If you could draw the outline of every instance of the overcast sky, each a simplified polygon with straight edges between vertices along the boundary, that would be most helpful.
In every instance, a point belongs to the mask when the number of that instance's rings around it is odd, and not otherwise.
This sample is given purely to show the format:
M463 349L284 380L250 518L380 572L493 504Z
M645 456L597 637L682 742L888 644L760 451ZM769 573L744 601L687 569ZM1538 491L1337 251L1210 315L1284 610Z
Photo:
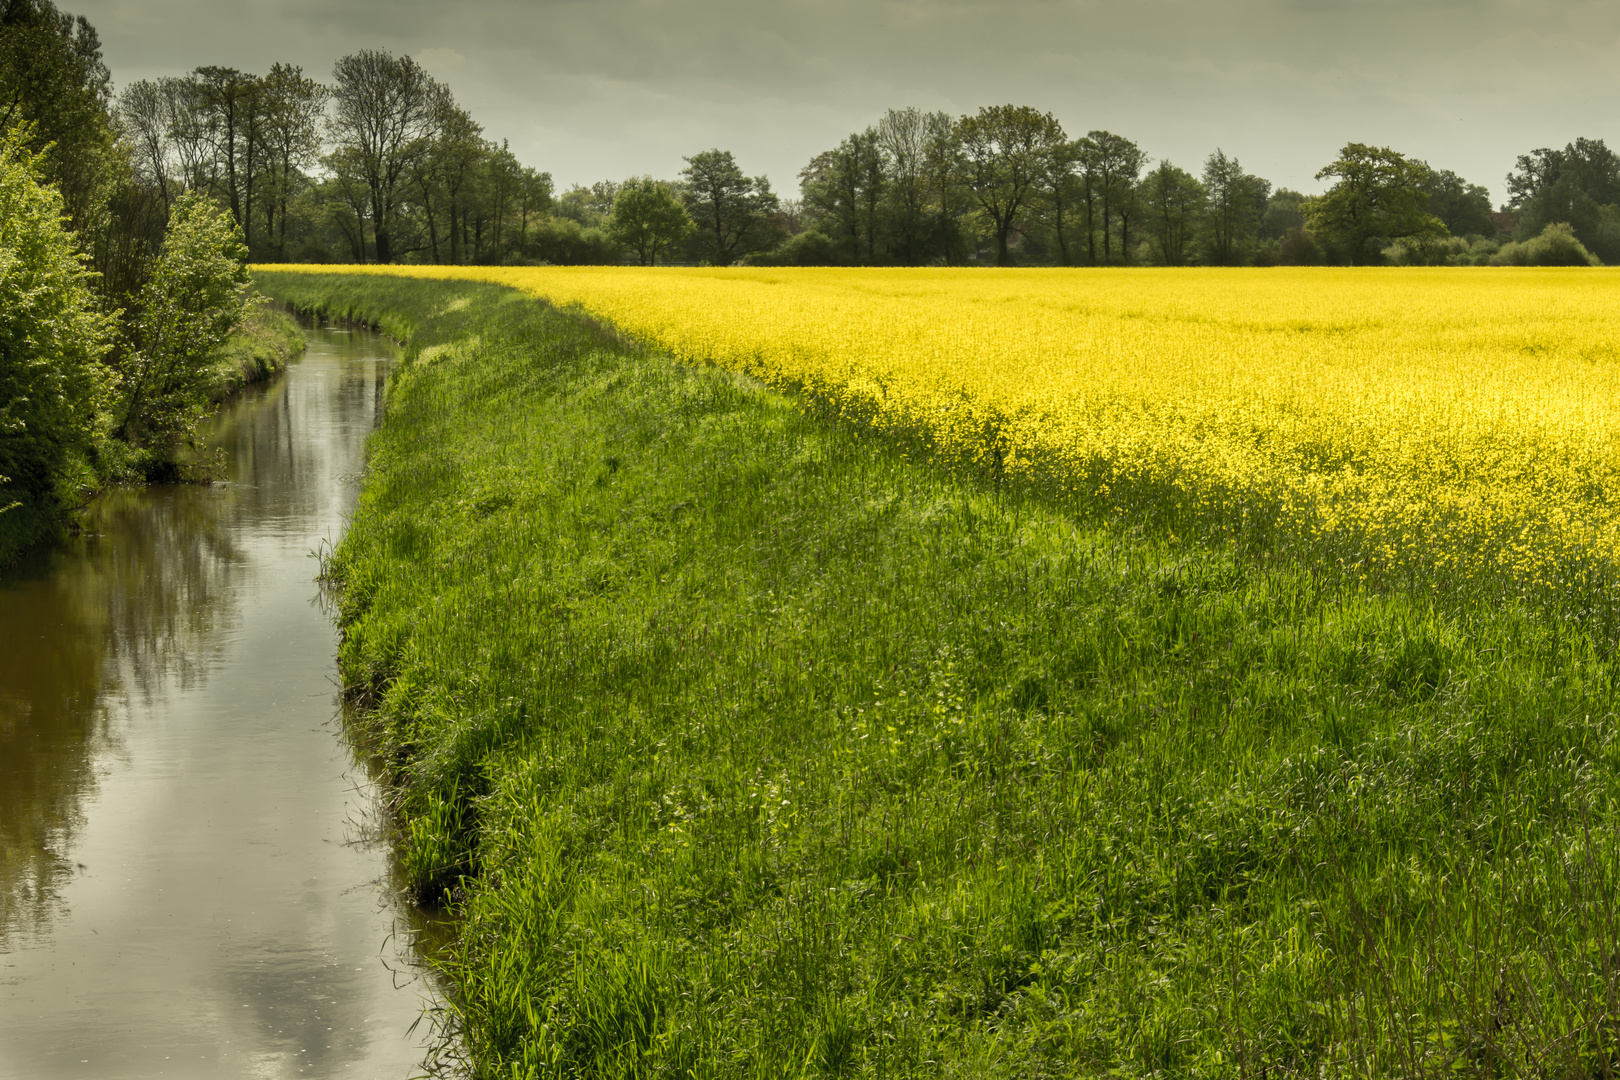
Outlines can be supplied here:
M1620 3L1559 0L912 0L905 2L722 0L214 0L56 0L62 9L91 18L117 84L215 63L260 72L279 59L327 82L336 57L368 46L412 55L450 87L492 138L509 140L520 161L551 172L560 186L639 174L674 177L685 156L713 146L731 150L748 173L767 173L778 192L795 193L798 170L814 155L893 108L909 105L959 114L997 103L1028 104L1053 112L1072 136L1100 127L1131 137L1150 155L1194 170L1218 146L1276 185L1317 192L1313 175L1348 140L1388 145L1487 186L1499 203L1516 154L1586 136L1620 142Z

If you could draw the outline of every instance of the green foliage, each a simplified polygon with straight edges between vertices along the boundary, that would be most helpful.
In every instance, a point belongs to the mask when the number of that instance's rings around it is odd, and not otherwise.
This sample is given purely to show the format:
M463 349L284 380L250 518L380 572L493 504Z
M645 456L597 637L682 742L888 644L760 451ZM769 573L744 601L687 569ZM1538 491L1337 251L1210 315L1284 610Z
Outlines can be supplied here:
M1569 223L1554 223L1546 226L1539 235L1527 241L1506 243L1490 260L1490 265L1513 266L1600 266L1600 260L1585 248Z
M1341 150L1339 158L1316 174L1316 179L1335 178L1332 188L1308 202L1307 216L1310 229L1321 240L1340 248L1352 263L1375 261L1389 240L1421 241L1446 236L1445 225L1428 210L1433 174L1423 162L1410 160L1393 150L1352 142Z
M1548 224L1568 223L1581 243L1607 262L1620 262L1620 158L1600 139L1578 138L1561 150L1542 148L1520 156L1507 179L1510 206L1519 215L1514 239L1525 242L1538 236Z
M1047 176L1052 153L1066 142L1062 127L1052 115L1027 106L1002 105L981 108L977 114L960 118L955 132L963 164L962 181L976 201L997 241L997 266L1011 265L1012 259L1008 239L1016 221Z
M1151 495L1100 510L945 472L877 433L718 371L685 369L509 291L441 282L263 274L264 288L303 307L356 308L416 330L393 386L354 523L329 569L341 581L342 673L398 785L404 863L423 895L459 897L446 1026L462 1038L473 1076L1604 1076L1620 1011L1613 898L1620 893L1620 754L1613 603L1535 611L1486 585L1381 571L1374 562L1297 557L1256 530L1235 547L1156 519Z
M411 56L394 57L385 50L364 49L339 59L334 66L330 128L338 147L329 160L329 168L342 171L347 184L364 194L356 201L361 212L361 245L364 252L364 225L369 223L376 262L395 262L400 213L409 167L423 152L432 136L444 91Z
M954 120L945 112L926 113L911 107L888 110L876 125L877 139L885 170L881 224L885 239L885 254L890 260L916 265L930 260L961 261L961 216L966 204L958 182L959 163Z
M1129 223L1139 206L1138 177L1148 158L1133 141L1107 131L1093 130L1072 145L1086 220L1085 231L1089 263L1107 265L1123 259L1128 248Z
M1497 260L1502 246L1492 238L1453 236L1419 241L1400 241L1384 249L1384 258L1394 266L1475 266L1506 265Z
M803 241L793 234L777 249L751 255L750 265L785 265L922 264L932 262L962 262L969 240L966 229L974 200L962 183L964 175L956 122L948 114L908 108L888 110L875 125L847 137L837 146L814 157L800 173L801 202L793 226L813 235ZM1065 205L1058 207L1058 237L1062 241ZM1046 206L1030 209L1045 216ZM1026 230L1034 228L1034 221L1025 221Z
M1262 178L1246 173L1238 160L1218 149L1204 162L1203 181L1207 202L1205 214L1205 251L1208 261L1215 265L1236 265L1244 261L1251 251L1266 208L1271 184Z
M684 183L681 193L687 209L698 230L693 235L694 247L706 261L718 266L729 265L751 252L770 249L780 237L772 221L781 206L765 176L749 177L743 173L730 152L713 149L685 158L688 166L680 172Z
M583 227L600 228L606 224L612 212L620 184L614 181L599 181L589 186L575 185L557 199L553 208L558 217L574 221Z
M847 137L839 146L816 156L799 174L803 209L835 242L838 252L833 261L848 263L877 263L886 205L887 176L882 143L876 126Z
M1497 231L1492 215L1492 206L1487 189L1480 185L1470 184L1451 170L1442 170L1432 174L1429 189L1428 211L1442 223L1450 234L1457 237L1476 236L1493 239Z
M1153 243L1157 260L1162 266L1184 266L1192 254L1194 242L1201 224L1206 201L1206 190L1199 179L1166 161L1162 161L1146 177L1140 197L1143 209L1142 222Z
M118 435L159 462L169 462L176 446L193 441L198 426L211 410L218 351L249 312L249 287L242 238L229 217L198 193L191 193L176 200L163 249L139 298L137 346L120 359L122 407Z
M1279 265L1292 265L1296 266L1317 265L1323 262L1323 253L1313 237L1301 227L1295 227L1278 243L1277 260Z
M611 265L620 262L620 250L602 228L582 226L570 218L559 217L544 219L536 225L531 234L528 251L535 260L556 265Z
M1267 240L1280 241L1286 238L1296 229L1303 229L1305 222L1304 205L1307 201L1307 197L1298 192L1285 188L1281 188L1270 194L1261 217L1260 236Z
M53 524L63 504L78 501L69 487L86 473L85 460L94 452L108 388L108 375L101 361L114 336L114 320L100 313L92 289L93 279L66 224L61 194L41 181L38 158L23 148L24 132L15 130L0 135L0 563Z
M669 184L644 177L627 181L616 189L607 228L608 237L617 245L632 252L643 267L655 265L659 256L679 249L696 231L696 227L680 200L676 198Z
M816 229L811 228L791 236L769 252L756 253L747 257L746 264L752 266L829 266L842 264L848 258L845 249L831 238Z
M51 0L0 0L0 128L26 124L26 144L38 157L36 166L44 180L61 191L71 228L82 231L96 218L109 192L116 163L107 108L111 83L110 74L102 59L98 34L86 19L62 13Z

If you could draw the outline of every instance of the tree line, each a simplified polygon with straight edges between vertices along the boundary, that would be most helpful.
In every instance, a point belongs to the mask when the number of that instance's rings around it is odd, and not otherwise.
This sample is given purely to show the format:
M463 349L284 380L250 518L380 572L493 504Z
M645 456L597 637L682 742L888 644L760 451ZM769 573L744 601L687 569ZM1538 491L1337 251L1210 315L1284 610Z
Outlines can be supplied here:
M482 262L522 252L551 199L551 177L520 165L506 144L484 138L482 128L443 83L432 78L413 58L366 49L338 60L330 84L318 83L295 65L273 64L265 75L208 65L186 75L131 83L118 95L115 112L142 180L166 202L173 194L201 191L228 209L254 259L263 261Z
M1598 139L1578 139L1563 150L1541 149L1519 157L1508 179L1509 202L1496 211L1485 187L1389 148L1351 142L1315 175L1328 189L1314 197L1273 185L1218 147L1195 173L1149 155L1131 139L1100 129L1070 139L1054 116L1032 107L985 107L966 117L901 108L814 157L799 173L800 198L780 200L764 176L748 176L730 153L715 148L686 158L686 168L671 182L642 178L575 187L555 199L548 216L573 228L581 246L547 261L795 265L1257 266L1335 264L1453 265L1583 265L1620 261L1620 159Z
M364 49L339 60L325 85L291 65L275 64L262 76L217 66L125 87L113 110L137 174L163 205L184 192L203 192L231 213L253 258L263 261L490 263L749 263L783 265L1258 265L1336 263L1488 264L1494 262L1620 260L1620 161L1600 140L1580 139L1563 150L1539 149L1521 157L1508 180L1510 202L1498 212L1484 187L1385 147L1351 143L1316 175L1331 187L1316 197L1272 185L1218 147L1194 171L1152 157L1132 139L1101 129L1071 138L1053 115L1028 106L990 106L964 116L899 108L812 158L799 173L800 197L784 200L720 148L694 153L676 178L609 180L556 193L550 174L522 164L411 57Z
M1620 260L1620 159L1599 140L1581 139L1561 151L1542 149L1520 157L1508 181L1510 203L1493 211L1487 188L1388 148L1352 142L1316 174L1329 187L1316 197L1279 187L1247 171L1236 157L1216 148L1196 173L1150 156L1130 138L1099 129L1070 139L1055 116L1010 104L959 117L909 108L888 111L877 123L816 156L799 172L800 198L779 200L765 177L748 177L730 153L716 149L694 154L675 181L638 180L578 186L556 198L551 213L595 237L594 262L671 260L720 265L873 265L1244 266L1389 263L1411 265L1581 265Z
M1520 158L1508 181L1510 202L1497 212L1484 187L1385 147L1352 142L1315 175L1330 186L1317 197L1278 187L1246 170L1236 157L1216 148L1195 172L1149 156L1133 139L1100 129L1071 139L1055 117L1030 106L990 106L960 117L911 109L891 110L875 124L814 157L800 173L801 197L791 234L755 261L859 265L993 262L998 265L1241 265L1390 263L1452 265L1620 260L1620 160L1599 140L1579 140L1562 151L1540 150Z

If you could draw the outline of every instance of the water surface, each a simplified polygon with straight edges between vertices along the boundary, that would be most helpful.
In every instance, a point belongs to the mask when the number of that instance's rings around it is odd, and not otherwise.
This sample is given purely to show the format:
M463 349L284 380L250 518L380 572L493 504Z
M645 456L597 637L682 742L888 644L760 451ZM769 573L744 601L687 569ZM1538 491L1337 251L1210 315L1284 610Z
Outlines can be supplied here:
M379 405L391 350L373 335L312 330L309 352L284 377L230 405L215 424L213 440L228 456L225 483L114 491L85 513L83 534L0 577L0 1077L408 1077L421 1060L424 1028L409 1036L427 991L410 958L405 925L388 889L386 850L369 839L374 793L338 731L335 715L335 634L316 585L312 550L338 537Z

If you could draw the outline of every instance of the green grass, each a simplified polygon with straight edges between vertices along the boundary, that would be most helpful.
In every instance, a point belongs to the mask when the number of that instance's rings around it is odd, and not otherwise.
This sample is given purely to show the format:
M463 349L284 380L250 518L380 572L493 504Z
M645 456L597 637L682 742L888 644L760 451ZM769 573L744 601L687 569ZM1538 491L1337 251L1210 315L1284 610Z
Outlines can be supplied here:
M420 900L452 904L461 930L444 959L446 1060L479 1077L1082 1076L1611 1076L1620 1062L1615 663L1605 635L1508 593L1367 584L1342 571L1175 540L1165 528L1087 518L1058 503L959 476L755 384L644 353L584 320L486 285L260 272L261 289L296 306L379 322L412 339L372 446L361 504L328 569L341 583L342 675L395 783L401 860Z
M261 305L223 345L218 358L218 376L214 392L215 400L222 400L247 385L268 380L280 372L305 350L305 338L295 319L285 311Z

